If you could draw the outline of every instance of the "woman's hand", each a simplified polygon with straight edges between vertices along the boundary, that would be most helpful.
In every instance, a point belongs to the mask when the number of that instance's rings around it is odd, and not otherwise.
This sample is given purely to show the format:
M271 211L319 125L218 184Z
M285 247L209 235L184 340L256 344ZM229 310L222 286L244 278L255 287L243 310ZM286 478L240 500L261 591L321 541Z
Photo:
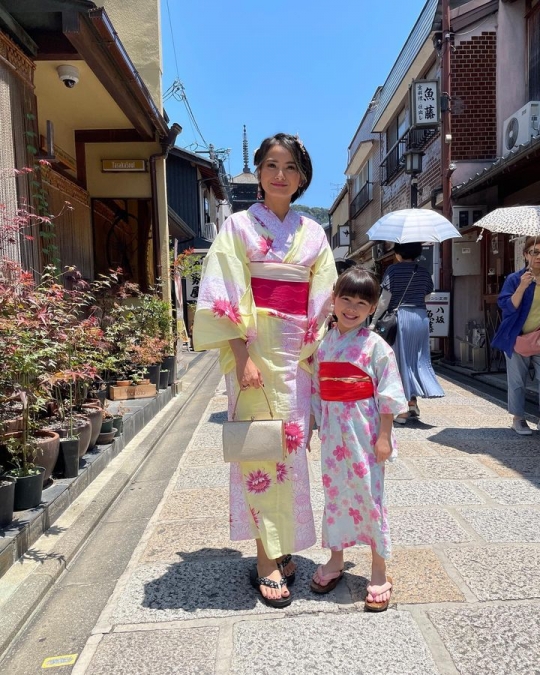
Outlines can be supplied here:
M522 275L518 287L510 298L513 305L516 309L520 306L523 299L524 294L527 288L535 281L535 277L528 268Z
M528 268L521 277L519 286L525 289L532 283L535 281L534 275L532 273Z
M247 359L236 360L236 371L237 377L241 390L245 390L253 387L257 389L263 386L263 380L260 372L248 354Z
M238 382L242 391L251 387L257 388L264 386L261 374L250 357L247 347L246 342L239 338L238 339L230 340L229 343L236 362L236 373Z

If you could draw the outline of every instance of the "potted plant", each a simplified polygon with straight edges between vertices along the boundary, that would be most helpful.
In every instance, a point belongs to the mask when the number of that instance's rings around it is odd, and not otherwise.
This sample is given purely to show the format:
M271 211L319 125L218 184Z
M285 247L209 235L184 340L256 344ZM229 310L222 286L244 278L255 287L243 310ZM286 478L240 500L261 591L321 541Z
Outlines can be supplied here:
M12 522L13 518L14 505L15 487L16 479L5 474L3 467L0 467L0 529L6 528Z

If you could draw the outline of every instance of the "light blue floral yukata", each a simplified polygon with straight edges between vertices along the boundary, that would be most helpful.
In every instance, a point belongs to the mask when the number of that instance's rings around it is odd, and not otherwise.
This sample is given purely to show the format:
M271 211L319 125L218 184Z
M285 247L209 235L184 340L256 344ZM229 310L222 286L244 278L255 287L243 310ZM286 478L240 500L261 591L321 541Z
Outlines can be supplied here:
M390 556L391 546L384 495L384 477L385 463L376 463L374 448L379 431L381 413L395 415L407 411L408 407L393 351L381 337L365 328L355 329L342 334L335 326L323 340L314 358L314 374L312 388L312 409L318 426L322 447L321 459L325 501L323 520L322 547L339 550L359 544L368 544L385 559ZM319 364L323 362L347 362L356 366L372 378L375 390L373 398L345 402L320 400ZM396 457L395 437L392 431L392 458Z

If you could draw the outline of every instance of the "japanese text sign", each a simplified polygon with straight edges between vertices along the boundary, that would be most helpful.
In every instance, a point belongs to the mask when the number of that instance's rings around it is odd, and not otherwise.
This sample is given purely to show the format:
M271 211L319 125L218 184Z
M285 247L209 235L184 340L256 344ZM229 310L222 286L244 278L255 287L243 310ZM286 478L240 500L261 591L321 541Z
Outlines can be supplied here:
M411 86L411 127L432 127L437 126L440 122L440 107L439 84L438 80L414 80Z
M429 323L429 334L430 338L441 337L447 337L449 333L450 307L450 292L435 292L431 294L426 302L426 306Z

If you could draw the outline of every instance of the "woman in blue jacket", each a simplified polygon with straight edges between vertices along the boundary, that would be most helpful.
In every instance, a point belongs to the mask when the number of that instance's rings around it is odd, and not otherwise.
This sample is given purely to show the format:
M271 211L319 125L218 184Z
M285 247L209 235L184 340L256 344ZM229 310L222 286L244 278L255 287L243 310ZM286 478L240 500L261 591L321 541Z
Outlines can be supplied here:
M516 340L519 335L529 333L540 327L540 237L528 237L523 248L526 265L524 269L509 275L505 281L498 299L498 305L502 311L502 322L493 339L491 344L505 353L507 368L508 398L508 410L513 416L512 429L520 435L531 435L532 431L524 418L525 394L526 383L531 363L534 367L536 381L540 384L540 354L528 357L522 356L514 351Z

